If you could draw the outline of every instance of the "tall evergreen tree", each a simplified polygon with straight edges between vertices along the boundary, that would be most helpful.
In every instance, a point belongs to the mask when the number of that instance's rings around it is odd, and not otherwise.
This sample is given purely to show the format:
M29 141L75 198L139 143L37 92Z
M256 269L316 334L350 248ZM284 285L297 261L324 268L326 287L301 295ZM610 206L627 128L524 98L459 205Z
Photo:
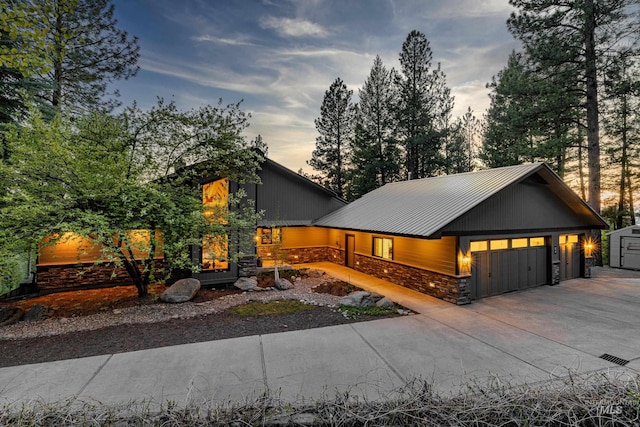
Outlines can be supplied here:
M378 55L374 61L371 71L359 93L357 124L353 141L350 160L352 166L348 198L354 199L385 184L399 179L400 154L394 134L395 119L393 107L395 96L391 73L383 64L381 59Z
M451 174L469 172L474 169L474 149L475 141L479 128L479 124L470 107L463 116L457 118L451 127L447 141L445 152L445 174Z
M571 71L569 75L578 76L584 89L580 102L585 119L587 131L589 180L589 203L598 213L601 208L600 148L599 127L598 72L604 68L604 51L616 48L619 41L637 36L637 22L632 25L629 6L639 2L635 0L570 0L559 3L553 0L509 0L519 10L513 13L507 23L509 30L522 41L527 53L538 67L545 70L550 74ZM566 85L573 86L576 82L563 79Z
M346 84L338 77L326 92L321 107L321 115L314 121L319 134L316 140L316 147L308 164L321 173L324 177L325 186L333 191L341 198L345 195L347 168L349 153L349 146L354 134L356 108L352 102L352 91L347 89Z
M603 121L604 127L607 137L606 152L613 165L612 170L617 169L617 183L610 186L610 190L618 193L618 201L615 213L614 228L621 228L628 225L635 224L635 213L633 191L639 165L636 159L640 153L640 82L637 58L631 58L624 54L612 58L613 64L607 72L604 84Z
M413 178L432 176L440 172L443 161L441 150L444 135L438 125L438 119L446 109L445 78L439 66L434 70L431 65L432 53L429 42L423 33L413 30L408 35L402 47L399 58L401 66L400 73L395 73L395 82L398 93L398 101L396 110L399 134L404 145L405 167L407 174Z
M114 14L114 7L110 0L23 0L8 3L8 9L3 13L7 16L20 17L22 28L13 28L23 48L21 51L27 63L34 62L39 65L32 67L36 74L50 83L48 90L41 92L41 97L49 102L52 106L76 113L99 106L110 108L115 104L115 100L105 100L107 85L114 80L131 77L136 74L139 49L136 37L130 38L126 31L119 29ZM30 75L30 68L21 68L25 75ZM29 57L36 57L41 63L29 61ZM23 66L23 62L18 61L17 65Z

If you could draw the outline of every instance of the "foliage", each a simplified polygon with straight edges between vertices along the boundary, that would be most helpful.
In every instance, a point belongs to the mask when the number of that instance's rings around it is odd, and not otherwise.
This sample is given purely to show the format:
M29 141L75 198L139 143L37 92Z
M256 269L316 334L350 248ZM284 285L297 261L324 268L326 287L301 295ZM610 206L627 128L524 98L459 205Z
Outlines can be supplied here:
M397 181L399 177L400 153L394 134L395 122L394 112L395 94L391 72L387 70L379 56L376 56L372 69L363 86L359 91L359 98L358 111L350 159L351 167L347 199L352 200L387 183Z
M274 316L297 313L299 312L313 310L314 306L295 300L277 300L264 303L258 302L252 302L232 308L230 311L234 314L245 317L264 316Z
M471 172L475 167L474 161L475 153L475 142L479 129L479 124L470 107L462 117L458 117L449 131L449 135L446 141L445 150L445 174Z
M28 255L24 254L16 255L8 254L5 256L0 256L0 296L16 288L28 278L29 271L28 270Z
M336 193L339 197L343 197L345 189L349 144L353 135L356 110L351 99L353 93L340 78L337 78L325 93L321 109L321 115L315 121L316 128L320 134L316 139L316 147L308 164L322 173L325 186Z
M220 207L218 212L204 212L200 184L207 177L227 177L237 182L257 180L256 170L259 160L255 152L247 147L241 134L246 124L246 115L240 111L238 105L202 107L191 111L178 111L174 104L159 100L158 105L148 111L142 111L133 106L116 118L103 112L93 112L72 120L59 115L47 124L35 109L23 128L12 126L6 135L13 154L11 164L1 165L10 191L0 196L0 246L5 253L20 253L35 247L47 237L49 244L66 241L72 235L90 239L101 251L103 261L125 269L136 285L140 296L146 295L149 281L163 279L153 260L157 250L164 253L167 268L200 268L191 261L188 245L201 243L201 236L215 236L228 243L231 257L236 254L239 245L251 238L257 218L253 206L245 200L243 192L229 198L229 207ZM221 221L208 221L212 214ZM141 230L161 230L160 234Z
M600 101L598 77L607 67L608 53L620 50L636 51L638 23L631 14L630 6L638 4L637 0L573 0L561 3L550 0L509 0L517 9L508 20L508 29L522 42L529 59L561 95L572 95L568 98L556 97L557 101L568 102L568 111L578 111L580 120L586 127L589 174L589 203L598 213L601 209L600 194L601 187L599 117ZM556 138L564 132L560 128L556 133ZM558 121L557 117L551 116L551 121ZM549 110L550 114L562 110Z
M446 85L446 78L439 65L433 69L431 65L432 53L429 42L423 33L413 30L408 35L402 47L399 58L401 66L400 72L394 74L398 100L396 107L398 130L404 144L406 172L414 179L437 175L441 171L443 163L441 148L447 132L447 125L453 104L449 89Z
M136 38L130 38L125 30L118 29L111 0L20 0L5 3L0 19L4 23L0 30L6 32L15 43L14 47L3 45L4 50L0 50L1 64L19 70L26 76L37 76L50 83L39 95L53 106L77 113L102 106L108 108L113 107L115 101L104 101L107 84L114 80L131 77L137 73L139 52ZM1 18L10 19L8 23Z

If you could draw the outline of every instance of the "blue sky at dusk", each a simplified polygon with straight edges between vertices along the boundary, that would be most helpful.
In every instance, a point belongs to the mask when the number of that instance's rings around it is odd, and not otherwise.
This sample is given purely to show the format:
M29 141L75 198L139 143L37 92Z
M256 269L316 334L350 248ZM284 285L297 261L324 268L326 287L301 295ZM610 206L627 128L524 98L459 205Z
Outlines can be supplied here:
M398 56L407 34L414 29L422 31L431 43L434 67L440 61L455 100L454 117L463 114L469 105L479 118L489 104L486 83L506 64L507 56L518 45L506 28L506 21L512 9L507 0L387 0L353 1L307 0L114 0L119 27L138 37L141 49L140 70L136 77L115 83L124 104L129 105L135 100L143 109L152 106L158 97L174 100L183 109L216 103L221 97L225 104L244 100L241 108L253 114L246 135L249 140L260 133L269 147L269 157L296 171L301 168L311 171L305 163L311 156L317 134L313 120L319 116L324 93L338 76L342 78L357 99L357 93L368 75L376 55L380 55L387 68L399 67Z

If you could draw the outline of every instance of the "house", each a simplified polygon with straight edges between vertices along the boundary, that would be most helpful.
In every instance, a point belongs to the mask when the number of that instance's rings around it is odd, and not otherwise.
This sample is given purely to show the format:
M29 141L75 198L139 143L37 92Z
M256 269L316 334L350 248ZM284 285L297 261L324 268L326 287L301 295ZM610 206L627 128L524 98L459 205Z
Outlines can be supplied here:
M266 233L277 227L307 226L320 217L347 204L329 190L269 159L265 159L258 173L262 184L239 184L224 178L212 176L203 179L200 183L203 189L203 203L226 203L228 195L243 187L248 197L254 201L256 211L264 211L264 215L258 224L258 233ZM75 288L127 285L132 283L124 269L116 269L111 265L95 265L95 261L101 259L100 248L88 241L70 235L62 238L55 244L41 247L37 262L37 286L39 291L49 292ZM238 264L211 258L208 254L213 252L199 246L193 246L190 251L194 263L202 265L202 271L191 275L199 279L203 285L214 285L233 282L239 277L241 268ZM148 239L148 230L133 231L131 237ZM159 249L155 254L156 262L161 263L164 254Z
M543 162L444 176L391 183L375 190L355 201L322 217L307 227L284 227L280 231L288 262L332 261L376 277L458 304L464 304L476 299L589 275L593 244L590 238L592 231L607 228L606 222L583 201ZM259 252L265 246L258 242Z
M612 267L636 270L640 270L640 226L636 225L633 225L623 228L607 233L609 241L609 265Z
M292 264L328 261L458 304L511 291L552 284L575 277L589 277L593 248L592 231L607 228L606 222L583 201L544 163L529 164L387 184L348 204L333 193L268 159L260 172L262 184L242 186L265 214L256 231L255 253L259 260L280 261ZM195 262L202 263L203 271L193 275L206 285L232 282L240 275L242 266L207 258L208 250L193 246L192 255ZM204 203L223 200L240 186L212 176L203 182ZM44 264L54 259L42 253L38 266L38 283L49 284L52 277L70 277L76 266ZM100 281L84 274L80 280Z

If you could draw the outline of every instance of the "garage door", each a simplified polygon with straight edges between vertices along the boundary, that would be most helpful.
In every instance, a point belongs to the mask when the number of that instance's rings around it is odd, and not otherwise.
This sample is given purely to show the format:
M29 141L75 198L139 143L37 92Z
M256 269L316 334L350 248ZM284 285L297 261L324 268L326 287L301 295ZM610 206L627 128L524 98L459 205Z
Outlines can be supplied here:
M563 281L580 277L580 262L581 258L580 253L579 235L560 235L559 239L560 245L560 281Z
M502 239L471 242L472 261L471 284L472 298L476 299L518 290L544 285L548 283L548 248L545 237Z
M624 268L631 269L640 269L640 238L636 237L623 236L621 239L620 266Z

